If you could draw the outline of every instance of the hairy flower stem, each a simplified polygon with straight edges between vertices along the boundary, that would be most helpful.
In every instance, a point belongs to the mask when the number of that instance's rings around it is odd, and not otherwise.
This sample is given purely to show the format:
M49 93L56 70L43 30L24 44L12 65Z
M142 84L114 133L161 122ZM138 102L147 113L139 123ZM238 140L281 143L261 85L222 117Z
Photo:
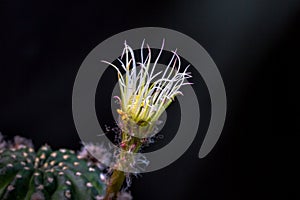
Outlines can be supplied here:
M126 176L125 172L118 170L114 170L106 190L106 195L104 199L105 200L115 200L117 197L118 192L120 191L126 177ZM124 151L130 151L135 153L139 151L142 145L142 140L138 138L130 136L127 134L123 132L122 134L122 138L121 147ZM120 158L118 159L122 160L123 157L124 159L124 152L121 152L120 154Z
M105 200L109 200L116 199L117 195L116 195L121 188L125 179L125 173L123 171L115 170L112 175L110 179L110 182L108 186L107 185L106 195L104 199Z

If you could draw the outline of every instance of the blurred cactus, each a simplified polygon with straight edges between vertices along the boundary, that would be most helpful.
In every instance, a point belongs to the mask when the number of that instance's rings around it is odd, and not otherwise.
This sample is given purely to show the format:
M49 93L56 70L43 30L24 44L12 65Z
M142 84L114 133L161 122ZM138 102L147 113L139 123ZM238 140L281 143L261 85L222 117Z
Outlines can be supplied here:
M88 160L89 158L78 155L72 150L61 149L57 151L52 151L50 147L46 145L41 147L37 152L33 149L32 142L21 137L15 137L12 143L4 141L0 132L0 199L4 199L17 200L21 199L30 200L41 200L48 199L55 200L72 199L85 200L94 199L99 200L103 198L106 186L105 183L105 176L100 168L95 163Z

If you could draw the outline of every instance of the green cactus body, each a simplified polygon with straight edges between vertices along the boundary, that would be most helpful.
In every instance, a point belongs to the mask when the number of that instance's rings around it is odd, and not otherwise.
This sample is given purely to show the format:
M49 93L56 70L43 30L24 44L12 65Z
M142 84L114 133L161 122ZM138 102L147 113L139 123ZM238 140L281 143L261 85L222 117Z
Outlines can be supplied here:
M36 153L33 148L26 147L18 149L5 149L0 151L0 199L19 200L41 200L45 199L58 200L69 199L80 200L101 199L105 191L105 183L100 178L102 171L98 168L96 166L88 165L86 160L82 159L71 150L61 149L53 152L49 146L43 146Z

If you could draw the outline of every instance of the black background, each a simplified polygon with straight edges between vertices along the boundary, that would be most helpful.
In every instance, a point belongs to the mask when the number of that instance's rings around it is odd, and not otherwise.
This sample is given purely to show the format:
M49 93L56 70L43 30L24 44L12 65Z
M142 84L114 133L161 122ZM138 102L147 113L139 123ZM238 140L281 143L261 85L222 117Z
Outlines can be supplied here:
M197 156L203 136L198 135L195 141L185 154L170 166L155 172L143 174L141 178L134 179L131 189L134 199L273 199L278 196L284 199L292 199L293 191L284 193L281 185L289 182L281 182L282 173L288 177L286 170L276 168L281 164L289 165L282 150L283 146L295 133L287 129L281 130L278 125L282 125L285 121L289 121L289 127L295 128L300 116L290 117L287 112L300 114L296 108L298 101L295 97L297 80L296 69L299 65L299 38L300 2L289 0L229 0L225 1L207 0L181 1L177 0L153 1L44 1L0 0L0 131L9 138L15 135L20 135L31 138L37 147L47 142L55 148L64 147L80 149L80 141L73 122L71 106L73 85L77 71L85 57L96 45L114 34L133 28L151 26L165 27L185 33L200 43L208 52L217 64L225 84L228 101L228 112L225 126L219 142L207 157L200 160ZM290 96L288 104L282 102Z

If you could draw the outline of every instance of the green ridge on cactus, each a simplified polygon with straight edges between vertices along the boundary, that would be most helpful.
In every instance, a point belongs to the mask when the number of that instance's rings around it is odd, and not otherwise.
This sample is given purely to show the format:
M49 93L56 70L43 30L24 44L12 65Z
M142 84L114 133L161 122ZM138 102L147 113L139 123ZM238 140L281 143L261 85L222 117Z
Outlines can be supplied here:
M20 148L8 148L0 150L0 200L42 200L46 199L53 200L61 200L66 199L83 200L101 199L105 192L105 183L101 181L100 176L102 172L97 166L89 165L88 164L87 160L81 158L71 150L61 149L57 151L52 151L50 147L45 145L35 152L33 148L24 146Z

